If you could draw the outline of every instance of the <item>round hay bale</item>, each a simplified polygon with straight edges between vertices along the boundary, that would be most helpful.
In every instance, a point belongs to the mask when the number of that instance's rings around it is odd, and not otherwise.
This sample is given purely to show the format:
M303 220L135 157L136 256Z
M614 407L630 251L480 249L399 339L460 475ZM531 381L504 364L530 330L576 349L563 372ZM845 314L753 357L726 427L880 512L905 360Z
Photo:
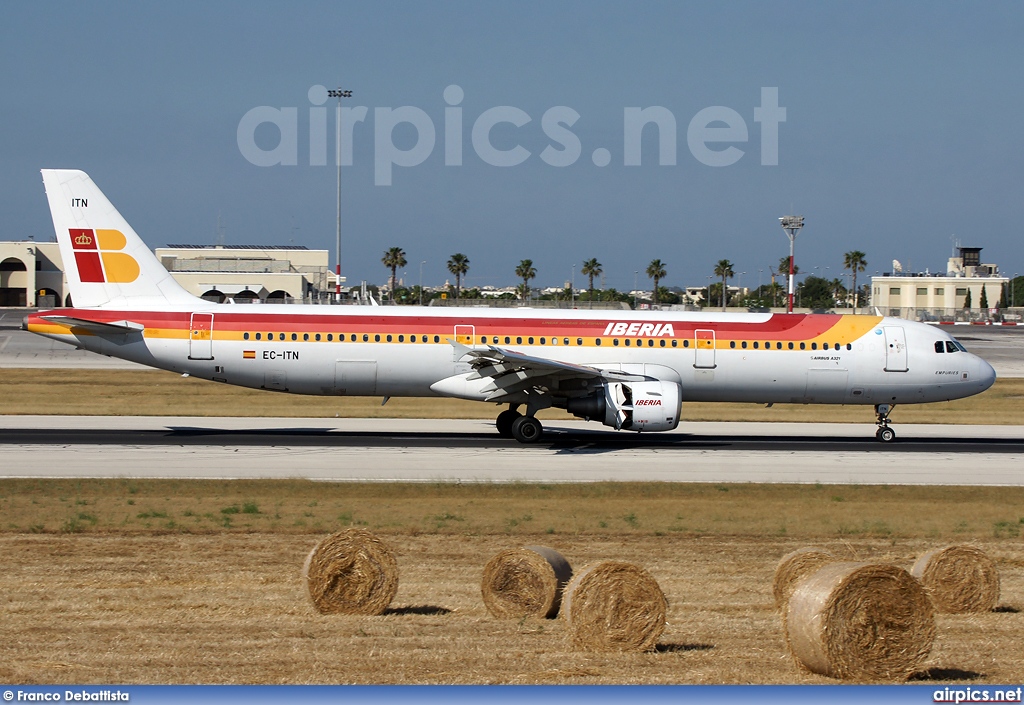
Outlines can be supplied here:
M810 671L839 679L878 680L904 680L919 668L929 653L935 636L935 625L932 605L920 583L904 569L891 565L842 562L824 566L798 583L790 596L785 619L786 637L795 658Z
M573 648L582 651L650 651L654 648L665 627L667 600L655 579L644 568L625 562L608 560L587 565L575 575L565 589L562 612L568 623L568 635Z
M393 599L398 589L398 567L391 549L372 533L363 529L347 529L330 535L319 542L308 555L303 566L303 575L315 608L322 614L347 614L378 615L384 612Z
M572 576L572 568L565 558L553 549L541 546L530 546L501 551L485 564L481 588L484 604L492 615L499 618L521 618L526 616L552 618L558 614L564 587Z
M775 572L772 587L776 607L783 608L788 600L797 582L825 565L836 561L836 557L825 549L810 547L804 547L786 554L780 561Z
M1000 591L1000 580L994 561L980 549L971 546L959 545L930 551L921 556L911 569L912 576L920 580L937 611L943 613L965 613L990 611L997 605Z

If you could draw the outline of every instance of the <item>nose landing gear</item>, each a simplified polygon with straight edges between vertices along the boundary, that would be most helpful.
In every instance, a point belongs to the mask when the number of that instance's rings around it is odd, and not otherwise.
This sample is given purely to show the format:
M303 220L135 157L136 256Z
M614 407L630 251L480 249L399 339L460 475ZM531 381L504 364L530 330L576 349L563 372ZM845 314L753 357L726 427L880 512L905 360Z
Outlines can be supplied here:
M896 405L892 404L879 404L874 406L876 414L876 421L878 428L875 435L878 440L885 443L892 442L896 437L896 433L889 425L889 415Z

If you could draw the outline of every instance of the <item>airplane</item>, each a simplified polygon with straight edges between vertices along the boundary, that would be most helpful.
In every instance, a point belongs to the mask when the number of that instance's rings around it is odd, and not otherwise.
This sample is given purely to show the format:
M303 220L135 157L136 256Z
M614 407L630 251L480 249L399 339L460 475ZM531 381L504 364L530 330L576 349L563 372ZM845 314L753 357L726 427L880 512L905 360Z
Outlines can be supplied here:
M536 412L553 407L618 430L653 432L677 429L683 402L729 402L862 405L874 407L878 440L891 443L896 437L889 418L894 406L953 400L981 393L996 381L994 369L939 327L880 315L799 314L501 309L442 309L348 305L216 304L186 293L84 171L46 169L41 172L74 306L28 314L22 328L90 351L202 379L251 388L310 395L453 398L507 405L496 417L497 433L524 443L536 443L544 433Z

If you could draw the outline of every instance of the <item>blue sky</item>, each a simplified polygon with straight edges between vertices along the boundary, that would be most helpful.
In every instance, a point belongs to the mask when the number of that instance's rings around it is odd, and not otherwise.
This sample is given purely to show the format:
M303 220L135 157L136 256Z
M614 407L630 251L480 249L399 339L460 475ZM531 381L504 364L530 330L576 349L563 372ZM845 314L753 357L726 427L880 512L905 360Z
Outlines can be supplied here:
M343 275L382 284L388 275L379 258L390 245L407 251L406 282L432 284L448 279L444 264L454 251L470 257L469 285L514 284L518 260L533 259L539 285L561 285L590 256L603 262L606 286L629 290L653 257L667 263L667 285L704 285L718 259L730 258L746 285L756 285L789 249L777 218L793 211L807 218L796 249L801 271L839 277L845 251L866 252L869 273L890 270L893 258L915 270L943 270L954 236L1008 273L1024 273L1020 231L1024 218L1024 134L1017 124L1024 113L1024 6L1019 3L602 2L131 3L7 3L0 33L0 195L5 216L0 239L53 236L38 168L79 168L87 171L149 244L214 243L219 215L229 244L300 244L335 251L334 109L328 112L327 166L310 164L310 87L342 85L355 93L346 106L367 108L367 119L353 126L353 165L342 168ZM296 165L256 166L243 153L237 136L243 116L261 106L296 110ZM437 142L415 167L393 166L391 185L380 185L374 160L414 147L419 133L406 123L384 135L374 111L414 107L434 125ZM675 165L660 165L657 128L644 127L639 166L625 166L625 109L658 106L676 119ZM743 154L728 166L707 166L687 144L692 119L708 107L714 116L739 116L748 138L704 144L712 152L737 148ZM531 119L521 126L498 122L487 134L496 151L523 147L530 155L517 166L492 166L474 148L472 128L486 111L501 106L515 107ZM778 125L778 165L763 164L763 124L754 120L765 88L776 88L787 119ZM446 165L446 87L462 88L462 165ZM546 147L562 151L566 131L579 141L580 155L566 166L551 166L540 157ZM580 115L560 132L543 127L542 116L561 105ZM251 135L261 150L276 147L279 128L263 123ZM597 149L608 150L608 166L594 165Z

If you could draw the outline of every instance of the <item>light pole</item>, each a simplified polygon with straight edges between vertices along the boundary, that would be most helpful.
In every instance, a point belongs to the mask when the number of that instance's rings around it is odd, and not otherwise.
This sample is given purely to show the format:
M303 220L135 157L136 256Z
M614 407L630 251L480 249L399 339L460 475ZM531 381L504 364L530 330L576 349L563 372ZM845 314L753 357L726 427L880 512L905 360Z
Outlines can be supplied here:
M738 289L739 289L738 293L741 297L743 296L742 277L747 272L740 272L738 276Z
M707 298L706 300L708 306L711 302L711 281L713 277L709 274L706 278L708 279L707 294Z
M339 88L328 91L328 96L338 98L338 105L336 119L336 154L337 176L337 229L336 252L336 301L340 304L341 298L340 252L341 248L341 122L342 111L341 100L352 96L352 91Z
M787 312L792 314L793 308L794 286L794 245L796 237L804 223L804 216L785 216L779 218L782 227L788 236L790 245L789 271L788 292Z
M634 275L633 301L633 309L636 310L637 308L637 284L638 270L635 270Z
M423 264L425 264L425 261L420 261L420 275L419 298L419 305L422 306L423 302Z
M571 307L575 309L575 288L574 284L575 262L572 266L571 283Z

